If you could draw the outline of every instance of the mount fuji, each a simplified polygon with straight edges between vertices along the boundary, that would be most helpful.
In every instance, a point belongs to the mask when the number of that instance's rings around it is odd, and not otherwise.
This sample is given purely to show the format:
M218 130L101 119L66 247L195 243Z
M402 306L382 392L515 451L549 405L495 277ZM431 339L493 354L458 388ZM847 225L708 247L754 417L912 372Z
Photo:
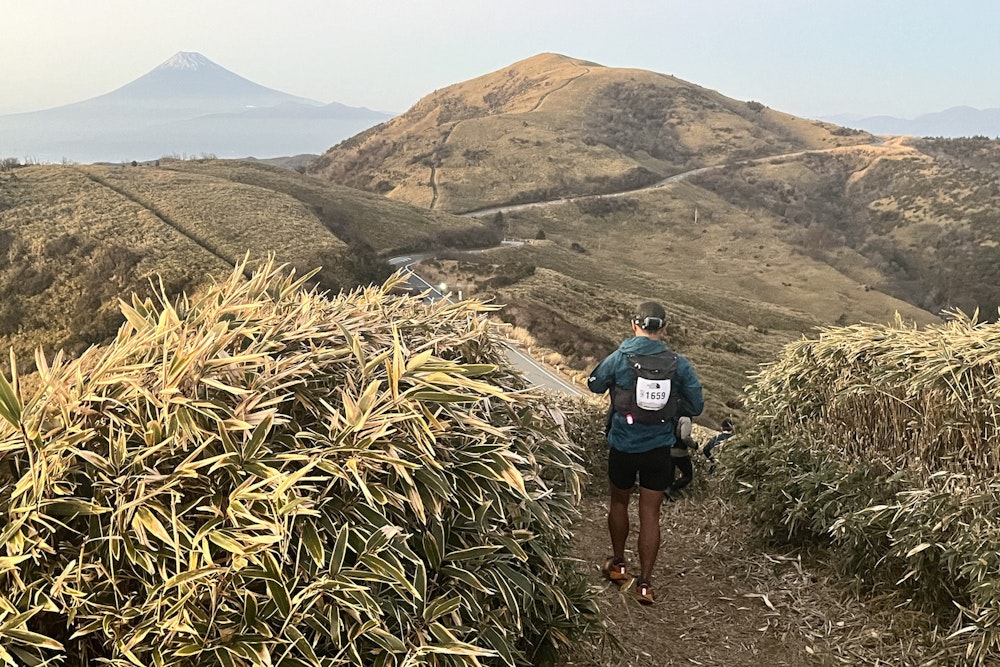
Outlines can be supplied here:
M117 89L94 98L46 110L0 116L0 157L20 157L27 161L50 162L66 161L79 162L150 160L169 155L180 156L211 155L228 158L251 157L265 158L322 152L342 140L390 118L392 114L334 103L326 104L262 86L221 67L199 53L179 52L150 72Z

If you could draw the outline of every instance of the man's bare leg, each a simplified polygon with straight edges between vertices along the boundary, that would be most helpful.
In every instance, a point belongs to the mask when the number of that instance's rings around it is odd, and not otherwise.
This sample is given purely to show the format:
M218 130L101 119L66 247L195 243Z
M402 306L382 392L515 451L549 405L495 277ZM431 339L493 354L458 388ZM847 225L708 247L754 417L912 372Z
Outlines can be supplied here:
M660 509L664 495L662 491L654 491L640 487L639 492L639 528L638 549L640 564L640 581L650 582L660 544Z
M612 545L613 557L624 561L625 544L630 530L628 510L631 494L631 489L625 490L619 489L611 485L610 502L608 516L608 526Z

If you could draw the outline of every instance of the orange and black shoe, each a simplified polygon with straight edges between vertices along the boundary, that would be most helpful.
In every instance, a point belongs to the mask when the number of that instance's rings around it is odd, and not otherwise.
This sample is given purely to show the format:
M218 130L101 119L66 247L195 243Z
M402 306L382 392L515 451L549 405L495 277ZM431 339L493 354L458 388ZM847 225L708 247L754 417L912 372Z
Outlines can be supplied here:
M636 599L640 604L648 606L654 604L654 597L651 584L647 581L640 581L636 583L635 594Z
M607 580L620 585L625 583L629 578L627 573L625 561L622 559L611 557L605 563L602 568L602 574Z

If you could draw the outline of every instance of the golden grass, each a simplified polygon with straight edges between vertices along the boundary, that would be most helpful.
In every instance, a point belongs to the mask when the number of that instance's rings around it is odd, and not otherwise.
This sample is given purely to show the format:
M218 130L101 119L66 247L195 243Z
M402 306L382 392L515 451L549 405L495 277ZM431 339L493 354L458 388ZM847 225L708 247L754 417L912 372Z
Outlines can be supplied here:
M316 268L321 257L343 257L347 251L347 245L319 223L315 215L301 202L290 196L232 180L155 168L127 168L91 166L78 167L98 182L132 200L231 265L240 261L248 250L270 250L302 272ZM267 248L259 248L261 241L266 239ZM283 231L280 235L273 233L277 227Z
M251 161L199 160L195 161L162 161L164 169L211 176L236 183L245 183L280 196L287 196L310 208L310 213L331 231L345 235L349 240L360 240L384 256L438 246L450 238L457 244L464 237L482 237L482 223L476 220L418 208L369 193L338 185L313 177Z
M996 276L996 229L987 220L998 205L984 174L966 174L899 139L879 140L867 134L791 116L756 103L739 101L664 74L604 67L550 53L430 94L407 113L332 149L311 167L318 175L431 207L467 212L501 204L628 190L670 175L711 164L722 167L699 177L650 191L504 213L503 225L511 237L548 239L521 249L505 249L491 267L449 267L457 277L508 306L504 316L528 327L544 346L557 350L578 370L595 360L593 340L611 347L605 323L619 321L625 301L655 298L674 305L683 319L707 333L700 348L683 339L675 342L709 364L726 368L718 375L729 405L737 403L743 374L775 352L779 344L820 324L891 321L897 313L919 324L933 323L941 306L998 303L1000 293L988 286ZM512 264L550 269L497 284ZM760 331L775 336L759 346L753 337ZM570 351L566 336L584 341Z
M7 204L0 214L0 229L8 243L0 269L4 331L0 341L4 349L12 345L19 355L30 359L36 345L50 352L63 347L76 354L88 345L113 334L120 320L117 298L135 291L148 293L148 280L157 273L167 286L195 288L209 276L227 272L232 268L225 260L207 252L189 237L164 224L155 214L130 199L93 181L76 168L57 166L35 166L0 176L0 198Z
M902 139L877 140L870 135L795 117L756 104L735 100L664 74L604 67L550 53L430 94L406 114L332 149L312 166L317 174L431 207L468 212L504 202L538 201L634 188L667 175L708 165L731 165L705 176L647 192L504 213L503 225L511 237L548 239L530 248L503 251L509 258L464 279L510 306L508 319L565 321L573 337L610 340L599 332L604 322L617 321L608 302L652 298L679 305L682 316L710 331L720 322L752 331L781 331L786 338L825 323L888 322L897 314L921 324L935 322L941 306L994 304L1000 295L987 286L995 275L997 237L986 220L997 205L986 177L933 160ZM513 263L531 264L608 293L604 306L591 305L594 294L541 272L500 287L495 279ZM727 403L737 401L741 374L776 351L773 343L762 356L751 351L743 361L723 361ZM567 352L559 334L533 331L540 343L561 353L578 369L592 362L592 352ZM712 346L746 351L746 334L709 339L707 349L690 349L715 363Z
M865 143L872 138L864 133L847 134L830 125L801 119L736 100L667 75L634 69L611 68L554 54L542 54L498 71L444 88L422 99L408 112L333 148L309 167L311 171L336 182L381 192L417 205L458 212L518 201L537 201L569 194L608 192L647 183L685 170L752 156Z

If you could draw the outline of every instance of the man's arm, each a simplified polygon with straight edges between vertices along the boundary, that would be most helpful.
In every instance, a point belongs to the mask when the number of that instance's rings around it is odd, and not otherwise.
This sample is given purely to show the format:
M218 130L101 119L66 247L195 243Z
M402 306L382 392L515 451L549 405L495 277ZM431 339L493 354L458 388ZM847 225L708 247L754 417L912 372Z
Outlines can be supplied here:
M686 358L681 355L676 378L679 382L680 390L678 409L679 414L692 417L700 415L704 409L704 404L702 384L693 368Z
M615 358L617 353L612 353L599 363L597 367L593 370L588 378L587 384L590 391L597 394L604 394L615 382L616 360Z

